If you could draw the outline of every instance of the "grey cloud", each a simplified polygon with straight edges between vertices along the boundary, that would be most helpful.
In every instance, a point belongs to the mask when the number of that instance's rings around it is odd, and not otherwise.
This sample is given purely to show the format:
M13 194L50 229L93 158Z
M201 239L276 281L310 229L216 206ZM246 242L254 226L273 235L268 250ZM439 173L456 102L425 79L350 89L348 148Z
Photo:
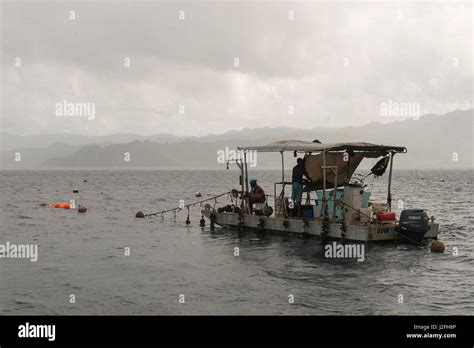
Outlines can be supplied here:
M472 3L359 3L295 2L291 3L241 2L220 3L215 1L206 3L166 2L2 3L2 129L22 133L62 131L99 134L128 131L146 134L161 132L180 134L208 134L244 127L317 125L342 126L384 120L379 117L379 104L390 99L420 103L423 112L443 113L458 108L472 108ZM54 104L65 99L96 102L98 115L94 121L58 120L52 112ZM22 57L22 68L13 66L14 57ZM178 21L178 12L185 9L186 21ZM76 21L68 20L69 10L76 10ZM295 116L289 116L287 109L290 104L295 106ZM123 66L124 57L132 59L130 69ZM240 58L240 68L233 68L233 57ZM288 20L288 10L294 10L295 21ZM186 106L185 116L177 113L181 104ZM453 67L453 58L459 63Z

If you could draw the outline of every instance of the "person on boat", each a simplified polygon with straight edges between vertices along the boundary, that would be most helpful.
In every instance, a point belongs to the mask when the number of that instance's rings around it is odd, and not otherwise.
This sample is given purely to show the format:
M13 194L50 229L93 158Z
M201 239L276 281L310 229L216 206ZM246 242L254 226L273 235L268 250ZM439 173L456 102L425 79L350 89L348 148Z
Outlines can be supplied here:
M258 185L257 184L257 180L253 179L254 180L250 180L250 184L251 188L250 196L249 198L250 204L259 203L264 203L266 199L265 193L263 189Z
M301 204L303 191L303 185L304 181L303 177L305 174L304 160L298 157L296 166L293 167L292 178L292 199L294 206L294 212L297 211L297 216L302 216L301 208Z

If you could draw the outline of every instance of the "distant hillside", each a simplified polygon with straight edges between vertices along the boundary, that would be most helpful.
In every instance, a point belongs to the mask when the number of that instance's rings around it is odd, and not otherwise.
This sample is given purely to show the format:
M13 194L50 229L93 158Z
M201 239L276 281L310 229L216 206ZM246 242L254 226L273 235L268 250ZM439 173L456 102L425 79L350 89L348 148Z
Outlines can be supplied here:
M143 137L127 134L98 137L71 136L51 137L49 146L40 148L40 144L48 144L47 139L42 136L23 136L26 146L11 147L20 140L11 135L3 139L7 150L2 151L2 169L67 168L101 167L114 168L153 167L202 168L224 168L225 165L217 163L217 151L249 144L264 144L272 141L286 139L314 140L318 139L322 142L361 141L392 145L402 145L408 147L408 153L395 157L395 167L408 169L437 168L464 168L473 166L473 110L457 110L444 115L425 115L417 120L410 119L386 124L372 123L361 127L327 128L317 127L309 129L273 128L248 129L203 137L177 137L170 135L158 135L150 137ZM260 169L279 168L279 154L259 154L257 164ZM21 152L22 162L14 162L15 152ZM288 164L294 163L294 159L289 154ZM58 138L66 144L57 144ZM128 152L130 161L126 161ZM51 145L53 138L56 143ZM37 147L30 147L34 143Z
M179 141L183 139L179 137L171 134L159 134L151 136L142 136L130 133L118 134L114 134L102 136L89 136L77 134L68 134L70 133L56 134L26 135L18 135L7 133L2 133L0 138L1 148L2 151L7 151L22 148L46 148L56 143L60 143L72 146L80 146L92 144L104 144L102 145L125 143L131 142L137 140L147 140L154 141L159 143Z

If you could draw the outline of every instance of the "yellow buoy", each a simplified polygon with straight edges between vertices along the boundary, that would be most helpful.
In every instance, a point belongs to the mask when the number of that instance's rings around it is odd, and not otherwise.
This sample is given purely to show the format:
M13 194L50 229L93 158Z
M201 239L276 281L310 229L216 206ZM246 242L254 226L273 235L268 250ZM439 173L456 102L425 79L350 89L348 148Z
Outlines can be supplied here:
M445 249L444 243L443 242L439 240L434 240L436 241L433 241L430 248L431 250L431 252L444 253Z

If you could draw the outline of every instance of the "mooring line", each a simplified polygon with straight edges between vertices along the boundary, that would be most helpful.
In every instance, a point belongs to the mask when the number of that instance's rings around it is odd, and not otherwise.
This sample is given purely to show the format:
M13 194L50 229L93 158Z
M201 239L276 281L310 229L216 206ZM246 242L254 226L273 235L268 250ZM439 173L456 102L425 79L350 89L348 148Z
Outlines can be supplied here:
M143 217L153 216L163 214L169 212L180 210L194 206L198 204L212 200L214 200L220 197L230 194L233 191L229 191L224 193L223 193L209 198L184 205L181 207L173 208L153 213L143 214L142 218ZM140 217L137 215L140 213L137 213L136 217Z

